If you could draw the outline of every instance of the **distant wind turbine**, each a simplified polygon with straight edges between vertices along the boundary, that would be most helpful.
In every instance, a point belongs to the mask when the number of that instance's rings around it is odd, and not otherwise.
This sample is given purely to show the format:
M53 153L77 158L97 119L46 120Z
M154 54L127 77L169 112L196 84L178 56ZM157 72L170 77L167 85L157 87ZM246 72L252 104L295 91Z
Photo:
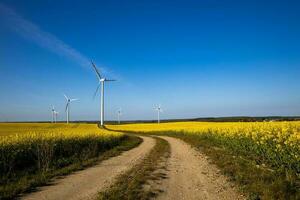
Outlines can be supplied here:
M54 119L55 123L57 123L57 119L59 112L55 111L54 112Z
M154 108L157 112L158 122L159 124L160 122L160 113L164 111L161 109L161 105L159 103L158 107Z
M51 112L52 114L52 123L54 123L54 119L55 111L53 104L52 106Z
M120 107L117 112L118 120L118 124L120 124L120 116L122 115L122 111Z
M67 123L69 123L69 118L70 120L69 116L70 118L70 103L74 101L77 101L79 99L72 99L68 98L64 93L64 96L67 101L65 111L67 114Z
M91 62L93 67L95 71L97 77L99 81L99 83L95 92L94 97L95 97L98 91L100 86L101 86L101 97L100 97L101 99L100 104L101 102L100 109L100 123L102 127L104 124L104 83L107 82L115 81L116 80L107 79L104 77L102 77L99 71L96 66L93 62L92 60Z

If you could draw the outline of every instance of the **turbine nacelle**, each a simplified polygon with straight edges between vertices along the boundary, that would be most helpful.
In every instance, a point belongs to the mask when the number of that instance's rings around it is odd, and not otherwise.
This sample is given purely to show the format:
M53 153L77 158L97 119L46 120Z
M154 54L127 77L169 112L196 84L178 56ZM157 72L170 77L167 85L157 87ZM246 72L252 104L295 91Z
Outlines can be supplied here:
M99 78L99 84L103 83L104 82L117 81L112 79L101 78L100 80Z

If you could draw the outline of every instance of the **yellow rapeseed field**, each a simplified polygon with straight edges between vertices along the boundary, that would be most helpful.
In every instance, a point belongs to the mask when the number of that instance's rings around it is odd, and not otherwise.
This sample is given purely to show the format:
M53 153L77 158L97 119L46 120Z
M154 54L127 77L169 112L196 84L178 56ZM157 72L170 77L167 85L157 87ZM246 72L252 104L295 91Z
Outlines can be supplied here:
M104 129L99 129L96 124L63 124L41 123L0 123L0 145L4 145L8 143L12 144L16 142L21 142L25 140L52 139L65 138L65 139L70 138L81 138L90 136L94 136L103 138L116 138L121 137L125 134L116 132L108 131Z
M214 134L230 137L245 137L250 138L258 143L263 144L268 141L272 141L278 144L277 147L279 150L281 146L289 145L287 146L300 147L300 122L295 122L230 122L182 122L154 124L150 123L138 124L114 125L107 126L109 129L121 131L144 132L144 133L155 132L163 132L170 131L183 132L192 134L198 134L210 132Z
M210 139L216 143L229 147L235 151L255 155L263 162L267 162L275 167L300 172L300 122L295 122L180 122L156 124L152 123L117 125L112 125L107 128L120 131L125 131L149 133L161 133L191 135L200 138Z
M97 156L100 153L113 147L119 144L124 137L123 133L110 131L103 129L99 129L96 124L61 124L39 123L0 123L0 172L1 178L0 183L4 181L12 179L16 173L19 173L25 170L36 171L48 171L49 169L58 168L68 165L77 161L83 160Z
M108 131L104 129L99 129L97 125L95 124L87 124L69 123L71 124L59 123L55 124L51 123L0 123L0 140L1 139L5 140L1 136L17 136L19 137L24 134L26 135L29 134L38 134L46 136L47 134L45 133L61 133L59 134L65 133L66 136L71 136L74 134L84 136L89 134L112 135L117 136L121 134L122 135L123 134L119 133Z

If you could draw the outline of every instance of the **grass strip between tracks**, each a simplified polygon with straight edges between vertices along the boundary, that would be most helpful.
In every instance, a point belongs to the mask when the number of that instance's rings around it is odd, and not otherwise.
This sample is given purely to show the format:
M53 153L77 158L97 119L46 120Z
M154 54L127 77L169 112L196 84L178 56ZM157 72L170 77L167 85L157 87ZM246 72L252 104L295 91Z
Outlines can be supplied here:
M100 162L108 159L112 157L120 155L122 152L127 151L133 148L138 146L142 141L142 139L138 137L134 136L125 136L118 146L116 146L111 149L101 153L100 156L82 161L80 161L59 169L53 170L43 173L37 173L39 174L25 176L16 182L1 186L0 187L0 199L2 200L7 199L11 199L15 198L22 193L31 192L35 191L36 187L45 185L49 184L53 178L60 176L64 176L76 171L81 170L99 163Z
M166 162L170 155L170 147L169 143L165 140L160 138L154 137L156 140L156 144L146 157L142 162L134 166L134 167L124 174L120 175L117 179L116 183L104 191L99 193L98 200L117 200L121 199L134 200L138 199L140 200L153 198L159 194L160 190L155 188L153 184L156 180L159 180L165 178L165 174L161 172L157 172L161 169L163 170L166 169Z

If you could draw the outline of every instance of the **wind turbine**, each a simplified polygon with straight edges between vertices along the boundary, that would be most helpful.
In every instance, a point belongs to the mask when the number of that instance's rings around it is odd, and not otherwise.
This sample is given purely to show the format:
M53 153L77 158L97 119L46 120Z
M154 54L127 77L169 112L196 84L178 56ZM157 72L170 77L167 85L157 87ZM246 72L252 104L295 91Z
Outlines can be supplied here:
M77 101L79 99L72 99L68 98L64 93L64 96L67 101L67 102L66 106L65 111L67 114L67 123L69 123L70 108L70 103L74 101Z
M120 116L122 115L122 111L120 107L117 112L118 118L118 124L120 124Z
M104 77L102 77L99 71L96 66L93 62L92 60L91 62L93 67L95 71L97 77L99 81L99 83L95 92L94 97L95 97L98 91L100 86L101 86L101 95L100 99L101 97L100 104L101 102L100 107L100 123L102 127L104 124L104 86L105 82L109 82L114 81L116 80L107 79Z
M57 117L59 113L60 112L54 111L54 120L56 124L57 120Z
M158 122L159 124L160 122L160 113L164 111L161 109L161 105L159 103L158 107L154 108L157 112Z
M51 112L52 114L52 123L54 123L54 117L55 113L54 115L55 110L53 104L52 106Z

